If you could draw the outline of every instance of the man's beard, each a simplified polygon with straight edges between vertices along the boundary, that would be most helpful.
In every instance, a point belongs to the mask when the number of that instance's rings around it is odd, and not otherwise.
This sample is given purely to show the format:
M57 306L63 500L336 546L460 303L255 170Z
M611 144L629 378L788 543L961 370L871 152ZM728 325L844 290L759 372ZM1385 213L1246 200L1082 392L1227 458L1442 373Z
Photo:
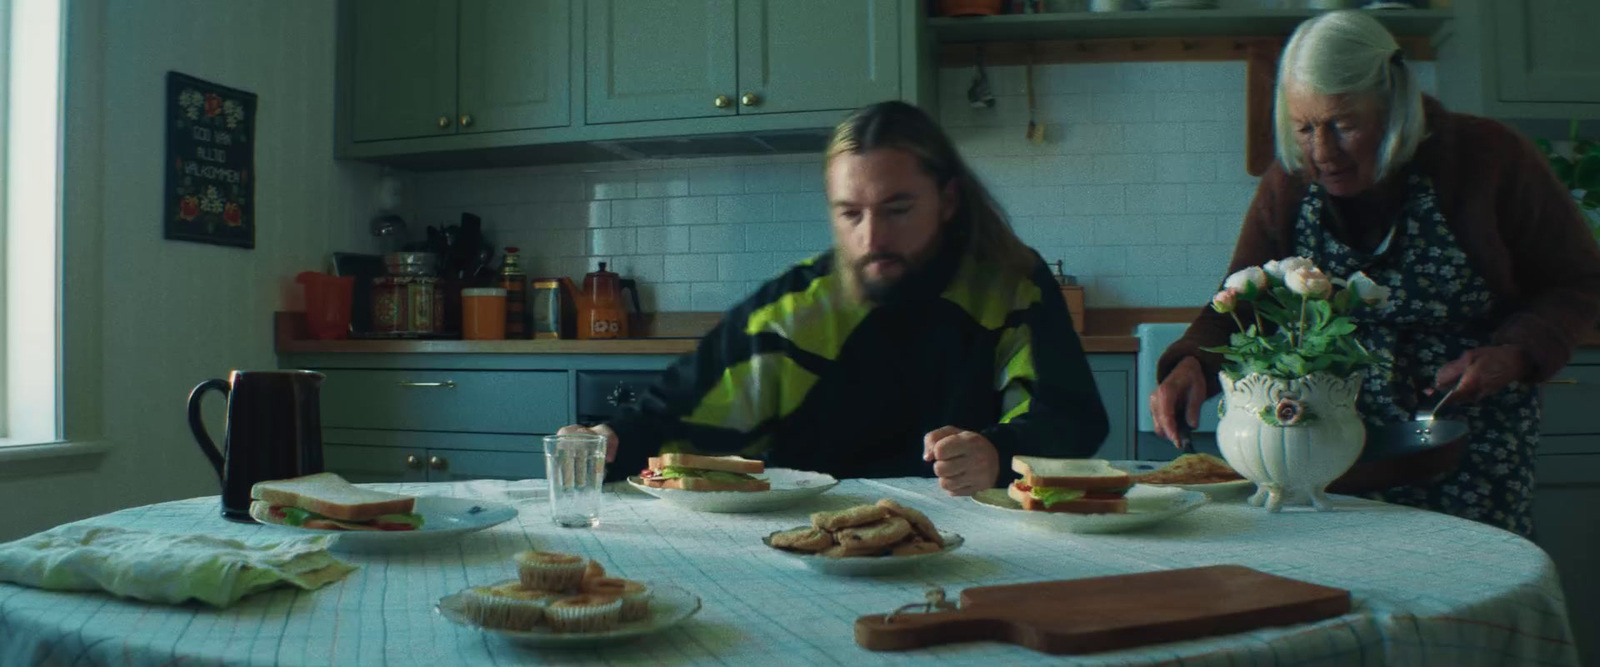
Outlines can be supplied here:
M851 269L864 297L877 304L886 304L902 301L927 290L934 278L931 268L951 240L943 233L930 244L929 249L915 257L889 252L869 253L853 262ZM871 263L880 260L897 261L903 268L898 276L870 278L866 275L866 267Z

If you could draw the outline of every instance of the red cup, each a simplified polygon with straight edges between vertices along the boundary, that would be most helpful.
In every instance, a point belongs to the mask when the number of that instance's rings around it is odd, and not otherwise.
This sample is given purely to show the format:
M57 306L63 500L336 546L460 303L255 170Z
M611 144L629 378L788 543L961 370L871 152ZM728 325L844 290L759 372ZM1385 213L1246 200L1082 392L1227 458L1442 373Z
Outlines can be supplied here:
M309 332L315 339L328 340L343 339L348 337L351 320L351 309L354 281L353 277L341 277L310 271L298 273L295 280L304 287L305 299L305 313Z

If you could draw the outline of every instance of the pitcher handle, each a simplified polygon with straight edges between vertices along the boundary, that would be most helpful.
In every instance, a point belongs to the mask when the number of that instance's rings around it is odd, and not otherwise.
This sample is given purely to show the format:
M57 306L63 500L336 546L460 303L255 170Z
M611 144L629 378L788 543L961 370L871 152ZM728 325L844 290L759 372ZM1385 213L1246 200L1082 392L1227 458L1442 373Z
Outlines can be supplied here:
M196 386L189 395L187 408L189 425L200 448L215 468L220 481L224 474L224 456L209 436L202 419L201 408L203 394L208 390L215 390L223 394L225 398L229 396L231 386L227 381L220 379L209 379Z
M635 314L643 314L640 304L637 282L633 279L621 279L620 284L619 291L629 291Z

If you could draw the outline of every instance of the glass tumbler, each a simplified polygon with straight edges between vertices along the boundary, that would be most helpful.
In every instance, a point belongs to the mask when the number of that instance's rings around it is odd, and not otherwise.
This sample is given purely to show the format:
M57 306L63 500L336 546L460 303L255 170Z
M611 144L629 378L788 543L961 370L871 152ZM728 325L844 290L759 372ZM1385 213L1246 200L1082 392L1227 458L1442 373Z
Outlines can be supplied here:
M571 528L586 528L598 525L605 468L606 438L597 434L546 435L543 439L552 522L559 526Z

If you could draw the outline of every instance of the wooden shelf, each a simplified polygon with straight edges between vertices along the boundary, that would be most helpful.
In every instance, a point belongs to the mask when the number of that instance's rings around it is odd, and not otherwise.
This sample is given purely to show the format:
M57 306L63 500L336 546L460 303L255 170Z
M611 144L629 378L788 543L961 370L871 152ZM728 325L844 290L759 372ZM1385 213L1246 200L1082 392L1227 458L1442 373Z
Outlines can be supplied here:
M1285 37L1303 21L1321 12L1312 10L1159 10L1099 13L1082 12L976 17L929 18L928 25L936 41L943 43L1033 40L1100 39L1184 37ZM1447 10L1375 10L1371 13L1398 36L1432 37L1451 20L1453 13Z

